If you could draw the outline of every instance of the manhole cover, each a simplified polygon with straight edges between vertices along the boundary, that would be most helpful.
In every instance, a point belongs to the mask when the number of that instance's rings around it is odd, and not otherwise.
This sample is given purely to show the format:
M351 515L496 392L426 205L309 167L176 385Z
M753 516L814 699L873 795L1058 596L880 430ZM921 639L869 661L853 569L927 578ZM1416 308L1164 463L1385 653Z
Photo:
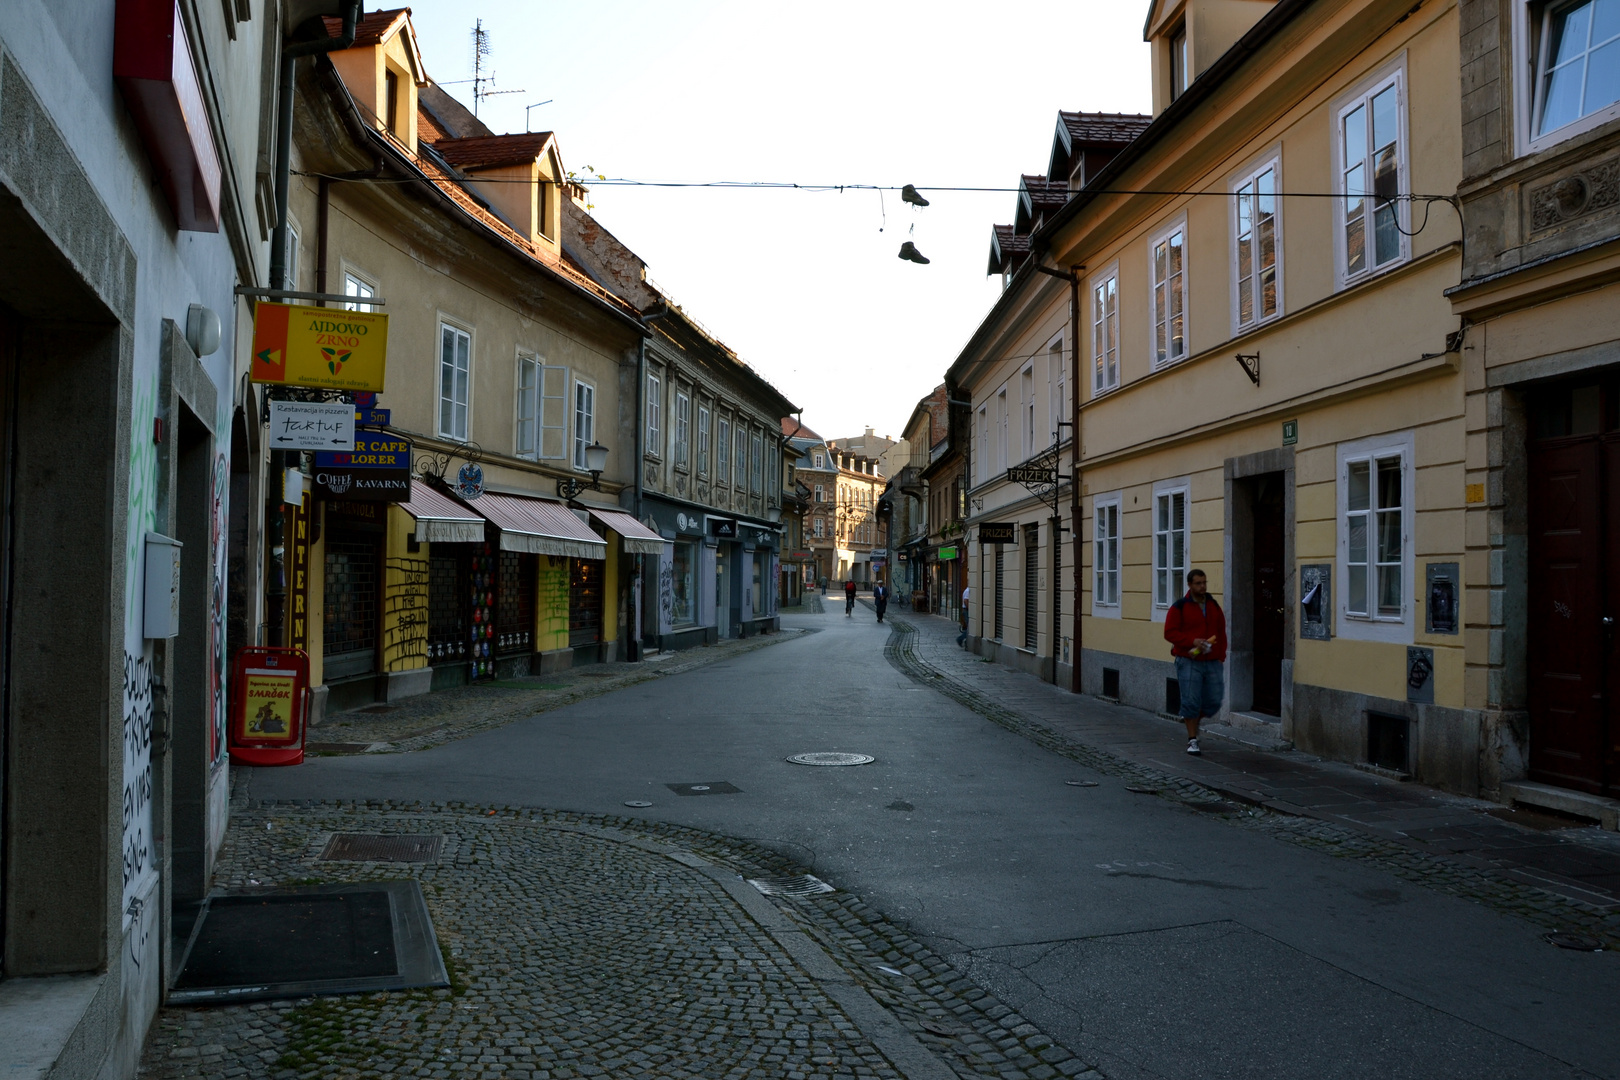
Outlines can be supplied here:
M790 756L786 760L791 763L814 766L856 766L873 762L875 758L869 755L837 752L810 752Z
M438 860L444 841L443 835L427 834L409 834L397 835L336 833L332 836L318 859L326 861L428 863Z
M811 875L803 875L749 879L749 883L764 895L798 897L820 895L835 892L835 887Z
M742 790L727 782L721 781L713 781L704 783L665 784L669 789L679 796L697 796L723 794L741 793Z
M1095 781L1079 780L1070 780L1065 782L1067 786L1082 787L1097 787L1099 783Z
M645 808L652 807L653 803L649 801L634 800L624 802L624 806L635 808Z
M1553 932L1545 935L1545 940L1561 948L1579 951L1599 952L1603 950L1603 944L1596 939L1584 935L1566 932Z

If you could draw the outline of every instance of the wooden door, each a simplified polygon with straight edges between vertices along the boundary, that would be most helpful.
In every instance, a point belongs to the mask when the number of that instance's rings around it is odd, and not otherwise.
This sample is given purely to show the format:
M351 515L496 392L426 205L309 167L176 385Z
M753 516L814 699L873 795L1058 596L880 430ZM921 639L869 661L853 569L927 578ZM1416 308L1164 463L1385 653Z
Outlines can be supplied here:
M1527 619L1531 729L1529 773L1532 779L1593 792L1605 789L1608 744L1603 685L1605 652L1613 653L1613 635L1603 627L1605 594L1614 587L1604 561L1602 460L1604 443L1594 436L1536 441L1529 446L1529 608Z
M1257 479L1254 501L1252 600L1253 636L1253 711L1281 716L1282 674L1286 612L1284 601L1285 568L1284 503L1284 485L1282 474L1268 474Z

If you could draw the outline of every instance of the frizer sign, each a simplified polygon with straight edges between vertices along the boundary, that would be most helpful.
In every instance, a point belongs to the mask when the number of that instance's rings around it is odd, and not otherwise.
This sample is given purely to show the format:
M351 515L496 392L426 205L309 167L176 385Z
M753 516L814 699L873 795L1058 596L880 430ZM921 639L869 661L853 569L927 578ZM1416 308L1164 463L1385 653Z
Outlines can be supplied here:
M255 306L254 331L250 372L253 383L376 392L384 390L388 318L386 314L260 302Z

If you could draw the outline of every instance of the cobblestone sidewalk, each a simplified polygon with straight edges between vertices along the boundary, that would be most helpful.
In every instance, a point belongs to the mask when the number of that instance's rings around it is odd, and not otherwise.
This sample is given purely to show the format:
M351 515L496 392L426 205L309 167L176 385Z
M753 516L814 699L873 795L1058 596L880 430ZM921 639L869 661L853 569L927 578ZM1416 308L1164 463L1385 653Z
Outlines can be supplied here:
M1620 866L1620 838L1593 828L1562 830L1581 839L1536 837L1530 829L1485 816L1489 804L1371 777L1296 754L1287 755L1291 781L1302 794L1313 786L1326 791L1348 812L1328 812L1274 797L1241 766L1247 761L1283 758L1237 746L1170 766L1186 736L1178 728L1134 709L1081 698L956 648L956 624L916 615L895 620L885 652L893 667L1052 752L1245 827L1333 855L1376 864L1402 879L1522 917L1548 931L1577 932L1620 950L1620 901L1545 868L1547 847L1554 846L1571 868L1609 870ZM1365 822L1349 816L1371 809Z
M777 632L654 656L638 663L620 662L582 666L546 675L472 684L335 714L310 731L309 751L316 755L415 751L463 738L469 735L642 682L690 670L798 637L806 631L788 628Z
M416 877L421 883L452 978L452 988L160 1011L139 1074L157 1080L197 1077L293 1078L479 1077L545 1080L592 1077L729 1078L893 1077L910 1079L1099 1077L1097 1073L853 896L840 891L798 899L765 896L748 881L803 874L803 868L764 848L690 829L634 820L510 808L386 803L239 804L216 875L221 887ZM431 865L320 862L327 837L336 832L443 833L443 855Z

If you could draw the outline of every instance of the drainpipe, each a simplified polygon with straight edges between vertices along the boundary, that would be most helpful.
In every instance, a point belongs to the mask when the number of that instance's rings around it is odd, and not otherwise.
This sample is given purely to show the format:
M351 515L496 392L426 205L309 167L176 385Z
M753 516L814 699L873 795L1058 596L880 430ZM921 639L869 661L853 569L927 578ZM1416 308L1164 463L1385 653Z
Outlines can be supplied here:
M343 31L339 38L283 46L278 94L278 114L274 188L276 207L276 224L272 239L269 274L271 289L287 289L288 210L295 65L298 58L346 49L354 43L356 26L362 7L362 0L344 0Z
M1080 280L1086 266L1074 263L1066 272L1037 263L1035 269L1042 273L1067 281L1070 287L1070 324L1071 440L1071 536L1073 544L1073 662L1071 666L1071 692L1080 694L1082 682L1082 604L1083 594L1080 475L1081 437L1079 344L1080 336ZM1057 614L1054 610L1054 670L1055 666Z

